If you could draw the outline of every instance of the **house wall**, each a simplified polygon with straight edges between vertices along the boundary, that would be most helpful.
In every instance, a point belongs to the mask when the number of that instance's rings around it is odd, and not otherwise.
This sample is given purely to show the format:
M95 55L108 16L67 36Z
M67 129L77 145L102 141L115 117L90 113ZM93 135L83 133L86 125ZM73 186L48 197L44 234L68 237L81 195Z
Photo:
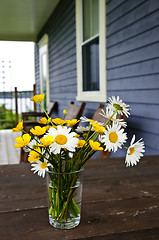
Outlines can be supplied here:
M62 0L57 7L49 20L42 31L39 36L39 41L43 34L47 33L49 37L49 72L50 94L50 101L58 101L58 116L63 117L63 110L66 109L70 102L75 100L77 94L76 65L76 44L75 21L75 1L69 0ZM36 81L39 87L39 77ZM38 46L35 47L38 49Z
M140 138L143 137L146 145L146 154L159 154L159 129L158 125L159 121L159 47L159 1L155 0L130 0L126 1L120 0L107 1L107 79L108 95L118 95L131 106L131 114L128 120L129 137L131 137L133 132Z
M107 24L107 96L118 95L127 103L131 105L131 115L128 119L128 126L127 130L130 138L134 132L138 138L143 137L146 145L146 154L158 154L159 150L159 129L158 125L159 119L159 58L159 51L157 51L159 47L159 4L157 0L107 0L106 4ZM51 17L40 34L39 39L46 33L49 35L49 66L50 88L50 101L58 101L58 116L61 118L63 109L67 108L70 101L76 101L77 90L76 55L75 12L75 0L61 0ZM86 109L83 115L91 117L99 103L87 102ZM36 77L37 89L39 92L39 79L38 46L35 47L36 63ZM123 156L126 152L120 151L114 156Z

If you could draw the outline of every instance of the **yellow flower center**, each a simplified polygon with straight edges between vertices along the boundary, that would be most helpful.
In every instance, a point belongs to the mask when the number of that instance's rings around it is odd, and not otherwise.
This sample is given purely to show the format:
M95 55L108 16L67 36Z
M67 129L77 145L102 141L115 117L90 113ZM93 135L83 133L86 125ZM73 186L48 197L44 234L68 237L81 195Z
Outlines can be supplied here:
M130 149L129 147L129 151L128 155L132 155L134 153L135 149L135 147L131 147Z
M44 169L47 167L47 164L48 163L44 162L41 164L41 168Z
M62 145L66 144L67 140L67 137L61 134L57 135L55 138L55 142L60 145Z
M118 136L116 132L112 132L109 134L109 138L110 142L115 143L117 142L118 138Z

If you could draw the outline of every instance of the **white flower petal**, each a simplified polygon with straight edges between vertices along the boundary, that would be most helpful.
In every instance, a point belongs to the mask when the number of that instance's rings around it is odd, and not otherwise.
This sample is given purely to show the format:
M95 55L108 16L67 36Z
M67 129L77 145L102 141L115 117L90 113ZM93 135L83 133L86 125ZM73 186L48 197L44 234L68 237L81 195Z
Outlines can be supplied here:
M144 147L145 149L144 142L140 140L143 140L141 139L139 140L135 143L134 144L135 139L135 135L133 135L130 145L127 151L125 162L127 167L132 165L132 166L137 164L137 161L138 163L140 159L143 155L143 151L144 153L145 151Z
M108 151L112 151L116 152L118 148L121 148L123 144L124 142L125 144L127 137L125 132L124 134L124 129L121 129L120 125L116 124L118 123L113 122L112 126L107 126L107 130L106 130L104 135L101 136L101 142L104 143L105 147L105 151L108 150ZM115 132L117 136L117 140L114 142L110 141L110 134Z

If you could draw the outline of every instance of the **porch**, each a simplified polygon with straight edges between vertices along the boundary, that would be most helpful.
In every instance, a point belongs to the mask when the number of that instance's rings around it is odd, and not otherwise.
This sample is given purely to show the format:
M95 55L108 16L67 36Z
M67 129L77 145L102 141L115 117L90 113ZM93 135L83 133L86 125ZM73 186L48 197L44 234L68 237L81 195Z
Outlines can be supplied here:
M36 105L32 103L29 99L35 94L36 88L35 90L35 85L33 85L33 90L31 91L20 91L19 92L16 86L14 91L6 92L0 92L0 106L2 106L0 110L0 165L11 164L16 164L20 163L20 149L14 148L15 138L21 135L21 131L20 133L12 133L12 128L15 127L18 122L21 121L21 113L29 109L29 111L36 111Z

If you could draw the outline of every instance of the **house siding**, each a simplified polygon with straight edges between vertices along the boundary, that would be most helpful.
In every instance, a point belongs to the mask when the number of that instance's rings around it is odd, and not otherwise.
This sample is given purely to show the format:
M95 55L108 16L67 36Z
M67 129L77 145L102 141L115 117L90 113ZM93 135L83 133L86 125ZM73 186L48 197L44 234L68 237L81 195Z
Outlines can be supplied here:
M67 108L67 107L71 101L75 101L77 93L77 89L76 60L76 42L75 19L75 1L69 0L66 1L62 0L58 5L53 14L50 18L42 31L39 36L39 41L43 34L47 33L49 38L49 73L50 95L50 101L58 101L58 117L63 117L63 110ZM37 81L38 86L40 81Z
M159 129L158 125L159 121L159 61L159 2L156 0L149 1L143 0L123 1L113 0L111 1L107 1L107 80L108 96L119 95L126 103L130 104L131 110L131 114L128 120L128 135L130 139L133 133L137 134L137 139L143 137L146 147L146 153L151 155L159 153Z
M106 0L106 14L107 24L106 28L107 34L107 96L118 95L131 107L131 115L128 119L128 128L127 128L129 139L131 139L133 133L137 134L137 139L143 137L146 145L146 154L158 154L159 150L159 130L158 126L159 116L159 51L159 0ZM46 32L49 37L49 67L50 89L50 101L58 101L58 117L61 117L63 109L67 108L70 101L76 101L77 89L76 54L75 4L75 0L61 0L54 12L39 35L39 40ZM91 117L99 103L97 102L87 102L86 108L84 112L84 116ZM36 76L37 90L40 91L38 53L38 45L35 46ZM120 151L114 156L125 156L125 151Z

